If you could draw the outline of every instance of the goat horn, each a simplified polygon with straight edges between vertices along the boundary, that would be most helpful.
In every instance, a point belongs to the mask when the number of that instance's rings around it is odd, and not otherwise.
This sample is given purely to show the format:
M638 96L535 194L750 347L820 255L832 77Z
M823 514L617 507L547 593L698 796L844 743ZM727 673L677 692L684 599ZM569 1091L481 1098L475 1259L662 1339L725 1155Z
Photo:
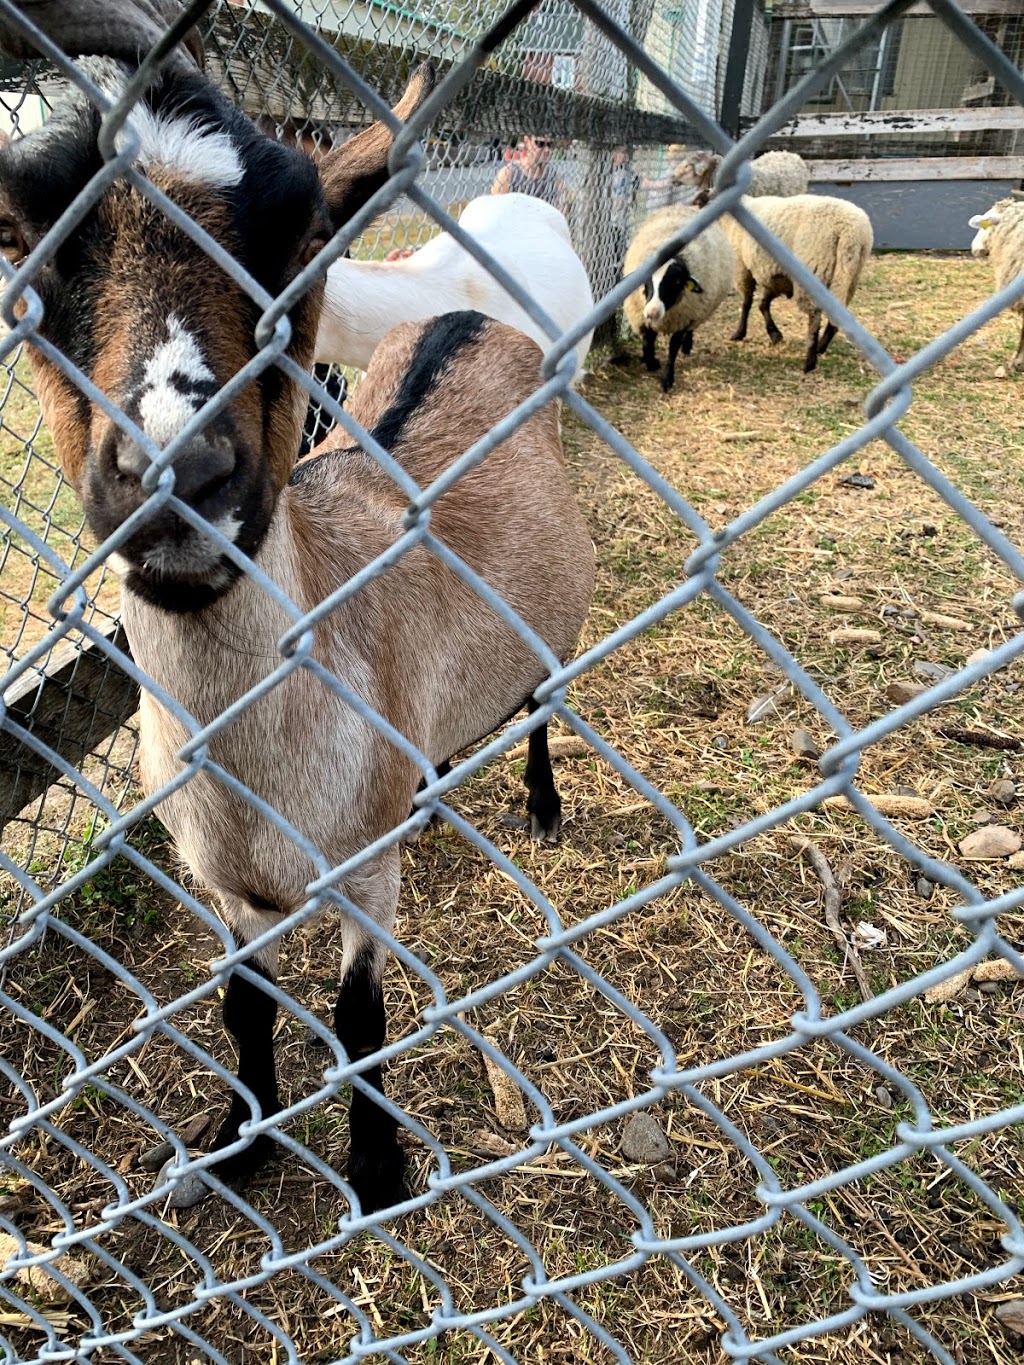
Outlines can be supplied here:
M105 56L137 64L183 12L179 0L14 0L22 14L70 56ZM181 74L203 68L203 49L198 32L194 27L168 58L165 66ZM31 43L0 17L0 46L10 57L25 60L40 55Z

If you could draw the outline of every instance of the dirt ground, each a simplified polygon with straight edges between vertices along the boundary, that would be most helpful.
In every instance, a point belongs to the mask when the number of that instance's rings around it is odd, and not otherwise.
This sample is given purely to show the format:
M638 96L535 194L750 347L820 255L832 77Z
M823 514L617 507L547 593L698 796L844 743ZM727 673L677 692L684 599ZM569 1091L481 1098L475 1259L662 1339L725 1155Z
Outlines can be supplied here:
M582 1167L568 1141L388 1226L264 1280L260 1262L334 1237L348 1204L329 1171L345 1169L345 1096L302 1112L286 1130L325 1164L315 1171L290 1152L247 1194L256 1220L215 1198L186 1213L126 1220L99 1239L113 1261L89 1260L89 1296L113 1333L147 1307L133 1275L151 1288L150 1316L185 1307L199 1282L238 1285L242 1303L217 1298L181 1320L219 1356L161 1324L132 1349L145 1362L337 1360L362 1322L378 1339L425 1330L434 1311L493 1313L486 1329L514 1360L612 1362L618 1356L560 1301L525 1296L522 1280L599 1274L567 1295L632 1361L719 1365L724 1322L682 1268L703 1276L756 1338L845 1313L855 1271L827 1234L855 1250L880 1290L894 1295L977 1275L1008 1260L1000 1212L934 1156L916 1155L807 1199L811 1225L786 1212L771 1226L702 1250L636 1257L637 1200L661 1240L727 1232L763 1215L758 1168L689 1097L675 1088L649 1109L667 1137L668 1157L655 1168L623 1152L624 1115L585 1125L572 1139L606 1177ZM807 836L837 884L841 933L857 931L865 991L875 997L948 960L972 942L953 892L925 878L854 811L828 806L742 842L704 868L730 902L687 882L591 929L574 951L649 1022L642 1027L561 956L468 1015L543 1094L557 1124L644 1096L665 1041L679 1071L736 1057L786 1038L806 999L783 953L812 981L826 1018L857 1006L863 992L827 921L824 883L792 839ZM892 684L921 682L1018 633L1011 601L1021 585L963 521L885 445L877 441L755 526L723 554L717 581L791 653L856 729L888 713ZM821 773L793 748L796 729L820 752L834 739L828 725L726 611L704 594L618 649L573 685L571 706L691 821L701 841L730 833L812 787ZM757 326L744 346L729 343L733 300L699 334L666 399L628 342L629 363L598 368L582 394L715 529L722 528L860 424L874 372L841 336L813 376L801 374L803 319L784 303L775 307L786 341L773 351ZM143 987L162 1005L203 985L216 939L138 868L120 858L59 903L62 924L8 964L0 1048L42 1102L59 1094L75 1054L36 1026L44 1020L91 1061L131 1039ZM12 1151L25 1169L0 1174L0 1215L37 1242L96 1222L117 1193L111 1170L135 1197L151 1186L137 1159L159 1140L152 1126L119 1101L122 1093L176 1127L223 1110L221 1084L164 1029L74 1094ZM994 780L1024 781L1018 744L1024 718L1021 668L1013 665L866 749L856 781L862 793L904 800L894 825L926 855L951 861L990 897L1021 888L1022 871L1007 860L966 862L959 843L988 820L1024 836L1022 809L989 796ZM604 759L571 743L555 767L567 818L559 844L534 846L522 828L522 761L500 759L458 792L452 805L528 876L567 926L658 884L679 841L670 824ZM700 1094L723 1112L787 1190L895 1149L898 1125L915 1119L911 1096L847 1049L826 1038L700 1083ZM944 1002L916 997L848 1030L850 1039L913 1082L938 1126L985 1117L1024 1103L1024 984L1008 979L961 984ZM398 935L455 1001L534 960L548 921L503 871L449 826L437 824L406 850ZM1018 546L1024 508L1023 381L1006 377L1017 321L999 318L918 382L902 430ZM598 552L599 584L584 646L592 646L682 583L695 539L652 489L575 416L563 420L566 451ZM462 1173L530 1147L527 1134L504 1125L478 1049L446 1023L390 1063L390 1092ZM867 269L854 309L897 359L904 359L987 296L990 272L962 257L880 256ZM1009 1365L1021 1355L993 1308L1024 1293L1020 1279L914 1307L912 1313L957 1362ZM777 1352L786 1365L924 1365L933 1354L892 1318L874 1314ZM332 922L294 938L283 955L282 986L319 1020L330 1021L340 936ZM1022 1130L1004 1125L950 1149L1015 1211L1024 1191ZM299 1018L282 1011L277 1046L288 1100L317 1092L333 1056ZM433 992L412 968L393 962L386 977L391 1038L412 1037ZM230 1066L213 992L173 1015L173 1028ZM497 1357L463 1329L400 1348L408 1362L484 1362ZM0 1305L0 1332L30 1360L46 1338L16 1307ZM74 1342L90 1327L85 1313L25 1292L59 1337ZM421 1194L439 1163L436 1149L407 1134L411 1188ZM175 860L153 819L135 837L142 852L173 872ZM998 919L1004 938L1020 948L1024 924L1016 910ZM13 1084L0 1090L7 1119L25 1110ZM40 882L55 874L38 840L31 861ZM772 938L755 938L729 906L745 908ZM95 1166L64 1145L61 1132L97 1155ZM71 849L63 876L86 864L87 852ZM75 931L110 954L105 962L79 945Z

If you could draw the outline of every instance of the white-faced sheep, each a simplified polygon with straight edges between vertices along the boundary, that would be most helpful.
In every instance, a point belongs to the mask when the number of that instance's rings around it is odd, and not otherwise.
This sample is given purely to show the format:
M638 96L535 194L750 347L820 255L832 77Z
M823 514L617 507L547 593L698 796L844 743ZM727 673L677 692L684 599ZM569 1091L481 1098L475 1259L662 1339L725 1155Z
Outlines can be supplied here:
M812 195L743 199L743 205L786 245L845 306L851 300L873 245L873 233L869 217L860 207L839 198ZM776 297L791 298L807 316L807 347L803 371L814 371L819 356L825 353L838 328L830 321L821 332L822 315L818 304L791 278L769 252L728 215L721 221L736 254L736 285L742 297L741 316L732 340L744 341L756 286L765 289L760 306L770 341L777 344L783 337L771 314L771 304Z
M445 232L406 258L388 262L340 258L329 268L315 359L365 369L382 336L401 322L422 320L449 311L471 308L519 329L546 350L553 342L484 267ZM573 249L566 219L558 209L536 197L514 193L500 196L486 195L469 202L458 223L506 269L541 305L561 330L568 330L592 309L594 300L586 270ZM577 378L581 376L592 338L590 331L576 344Z
M972 217L968 224L977 231L971 245L972 254L977 258L989 258L994 273L996 289L1000 290L1024 272L1024 199L1008 198L997 202L986 213ZM1016 372L1024 371L1024 297L1011 306L1011 310L1022 316L1021 334L1012 367Z
M657 371L656 338L660 333L669 337L669 349L661 382L664 393L673 387L677 352L691 353L694 330L707 320L731 291L734 268L733 251L722 228L715 223L684 246L624 301L624 314L631 328L642 339L644 363L649 371ZM624 277L634 272L699 212L691 206L678 205L661 208L642 223L626 253L623 269Z
M746 192L749 197L775 196L786 197L807 193L810 181L810 173L807 164L799 154L787 151L769 151L751 161L751 184ZM722 158L717 154L707 151L690 153L679 165L673 175L674 184L695 186L698 191L698 202L705 202L710 195Z
M553 659L570 655L587 612L593 581L593 548L565 472L555 403L547 403L440 495L430 508L430 537L491 587L550 651L544 658L428 542L407 543L409 496L372 456L339 433L295 464L306 394L298 379L311 366L324 288L318 281L288 300L287 350L243 386L231 385L261 354L255 337L263 306L130 180L104 181L99 111L76 86L44 128L0 148L0 248L15 267L29 257L42 315L26 339L38 393L61 462L99 544L116 535L124 626L136 664L156 685L142 690L140 756L142 781L196 879L214 894L240 949L268 935L227 978L222 1017L238 1048L239 1085L204 1163L223 1181L243 1180L271 1156L279 1103L273 1043L278 997L271 990L281 929L291 912L344 896L342 980L335 1008L336 1062L351 1083L349 1181L365 1213L403 1200L403 1160L396 1117L381 1105L385 1013L380 984L401 881L400 843L419 782L534 700ZM247 267L263 296L280 297L386 178L392 133L380 122L318 163L258 131L177 48L141 96L129 119L140 140L136 166ZM381 341L350 411L419 488L429 485L537 390L540 354L533 340L478 313L462 311L397 328ZM82 64L110 100L121 98L142 56L182 10L173 0L67 0L33 7L32 16L70 55L93 54ZM554 835L559 807L542 724L531 731L525 779L536 833ZM43 237L89 186L95 193L60 250L37 251ZM135 425L125 429L79 389L53 355L64 356ZM304 614L347 585L352 589L305 630L300 659L279 643ZM172 485L151 499L147 478L155 454L176 439ZM247 705L205 737L200 759L183 768L181 747L243 697ZM408 119L425 91L416 75L395 116ZM277 588L274 596L240 567L246 555ZM180 1181L172 1198L179 1205L203 1193ZM310 886L326 866L336 878L311 899ZM197 425L197 418L230 386L230 399Z

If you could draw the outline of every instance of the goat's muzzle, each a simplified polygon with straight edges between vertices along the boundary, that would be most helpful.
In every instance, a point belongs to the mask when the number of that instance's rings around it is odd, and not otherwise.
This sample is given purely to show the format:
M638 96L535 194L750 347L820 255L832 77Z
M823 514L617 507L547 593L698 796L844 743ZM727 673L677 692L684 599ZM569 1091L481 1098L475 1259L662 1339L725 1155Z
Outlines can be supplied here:
M214 538L191 524L142 482L152 465L148 452L113 424L95 449L83 493L87 515L95 534L106 539L150 501L154 509L119 547L117 564L129 588L168 610L195 610L218 598L234 582L238 571ZM258 461L247 454L229 417L221 414L190 440L173 457L174 497L196 511L211 528L249 554L256 549L266 529L273 501Z

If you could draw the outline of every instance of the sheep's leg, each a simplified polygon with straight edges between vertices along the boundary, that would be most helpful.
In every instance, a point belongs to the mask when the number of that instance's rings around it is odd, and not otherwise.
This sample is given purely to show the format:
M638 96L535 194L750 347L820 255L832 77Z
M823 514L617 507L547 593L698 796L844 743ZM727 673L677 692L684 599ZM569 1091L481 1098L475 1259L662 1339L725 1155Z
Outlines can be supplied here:
M656 331L642 326L641 331L643 362L648 371L655 372L659 368L656 354Z
M554 782L548 746L547 723L531 731L528 741L528 754L524 778L528 791L527 810L531 818L531 831L533 839L551 841L557 837L561 824L561 801ZM533 715L540 705L531 696L526 702L527 711Z
M807 332L807 349L803 368L805 373L810 373L816 368L819 354L819 330L821 318L820 310L815 309L808 315Z
M350 1062L374 1054L384 1046L386 1021L381 981L386 958L386 947L353 920L347 918L343 927L344 949L342 967L342 981L335 1007L334 1030ZM353 1083L349 1120L350 1150L347 1174L364 1214L404 1202L406 1195L404 1182L405 1156L397 1136L399 1122L358 1085ZM387 932L392 929L398 896L400 875L397 850L391 849L373 864L346 880L345 889L350 898ZM384 1094L382 1065L378 1063L358 1073L361 1084Z
M771 304L783 292L766 287L759 308L765 323L767 334L772 345L780 343L783 339L783 335L774 320L771 313Z
M684 354L689 354L692 349L692 331L688 329L673 332L669 341L668 355L661 381L662 392L668 393L674 385L675 375L675 364L679 350L682 349Z
M273 1033L278 1009L276 999L234 970L229 977L222 1006L223 1023L237 1045L238 1054L237 1078L256 1096L263 1119L280 1110L273 1044ZM245 1148L213 1165L212 1172L225 1182L238 1183L256 1173L272 1156L275 1144L267 1134L258 1134ZM238 1091L233 1091L229 1113L220 1128L212 1146L214 1151L235 1143L239 1136L239 1125L256 1117L249 1103ZM246 964L250 971L271 983L273 974L251 958Z
M817 348L819 356L825 354L838 329L835 324L829 321L823 330Z
M1024 319L1022 319L1022 328L1017 351L1012 364L1012 369L1017 372L1024 371Z
M730 339L734 341L742 341L746 339L749 316L756 290L756 283L753 276L748 273L744 278L742 286L742 298L741 313L737 328Z

